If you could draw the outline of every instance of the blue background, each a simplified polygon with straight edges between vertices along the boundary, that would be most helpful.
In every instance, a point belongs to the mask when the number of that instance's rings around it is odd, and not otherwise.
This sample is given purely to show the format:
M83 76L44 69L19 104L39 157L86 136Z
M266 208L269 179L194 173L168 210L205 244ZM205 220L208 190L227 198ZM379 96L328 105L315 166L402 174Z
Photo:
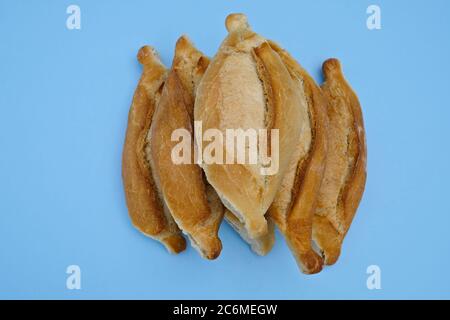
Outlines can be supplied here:
M450 1L324 1L67 1L0 1L0 298L358 298L450 298L450 252L449 135ZM275 247L267 257L257 257L227 224L223 224L220 233L224 246L221 257L214 262L202 260L192 248L177 256L168 255L161 245L135 231L128 218L121 178L121 156L129 106L141 69L135 58L138 48L149 43L159 51L166 65L170 65L176 39L184 32L208 55L212 56L225 36L224 19L231 12L245 12L254 30L278 42L292 53L319 82L321 62L332 56L340 58L347 77L360 97L365 119L369 152L367 187L358 213L345 242L342 255L338 263L317 275L307 276L300 273L282 237L278 233ZM374 2L382 9L382 30L369 31L366 26L366 8ZM80 265L82 272L82 290L66 290L66 267L72 264ZM73 3L81 7L81 30L67 30L66 25L66 7ZM368 290L366 268L373 263L381 267L381 290Z

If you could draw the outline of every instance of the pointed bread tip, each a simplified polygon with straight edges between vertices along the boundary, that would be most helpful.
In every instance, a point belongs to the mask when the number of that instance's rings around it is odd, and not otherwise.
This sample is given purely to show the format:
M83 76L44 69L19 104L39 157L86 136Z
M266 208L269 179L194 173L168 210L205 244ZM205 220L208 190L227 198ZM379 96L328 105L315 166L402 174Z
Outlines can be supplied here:
M322 69L326 79L327 77L328 79L329 75L342 73L341 65L338 59L334 58L330 58L323 63L322 68Z
M158 64L162 64L158 54L154 48L150 46L146 45L139 49L137 56L138 61L142 64L144 65L152 63Z
M175 50L176 53L180 53L178 52L188 49L186 50L190 50L195 49L193 44L192 42L187 35L184 35L180 36L176 43Z
M250 28L247 18L244 14L236 13L235 14L231 14L227 16L225 23L226 28L228 32L232 32L241 29L245 29Z
M184 35L183 35L177 40L175 48L174 60L173 65L175 65L180 62L179 59L182 58L189 58L191 61L193 57L198 56L202 56L203 54L202 52L195 47L194 43L190 40L188 36Z
M174 234L162 239L162 242L168 251L173 254L177 254L185 250L186 248L186 242L184 238L181 234Z

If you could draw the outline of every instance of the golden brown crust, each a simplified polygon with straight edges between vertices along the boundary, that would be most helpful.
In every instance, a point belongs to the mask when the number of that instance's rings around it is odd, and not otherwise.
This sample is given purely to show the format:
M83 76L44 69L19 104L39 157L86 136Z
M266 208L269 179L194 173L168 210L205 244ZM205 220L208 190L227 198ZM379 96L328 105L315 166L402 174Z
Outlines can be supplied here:
M279 172L272 176L265 176L260 173L261 163L255 165L245 164L202 164L208 180L218 193L226 207L244 224L249 236L254 239L267 234L267 222L264 216L274 198L292 152L292 145L301 133L298 124L300 117L296 104L299 99L292 80L284 64L263 38L251 31L244 15L234 14L227 18L226 25L229 33L207 70L198 88L195 106L195 119L202 121L204 131L211 128L219 129L224 133L226 129L280 129ZM276 90L281 94L272 97L271 92Z
M147 138L149 142L146 152L152 169L154 180L168 210L182 231L187 234L193 245L206 259L214 259L219 256L222 246L218 234L218 229L223 216L221 209L209 202L201 168L194 162L193 129L193 113L195 76L205 68L205 58L189 41L186 37L181 37L177 43L173 65L164 86L159 103L152 122ZM190 134L190 162L186 164L175 164L172 158L172 152L179 141L172 141L172 133L182 128Z
M233 124L225 123L226 119L222 118L224 113L230 114L229 119L241 108L247 108L247 112L243 116L249 115L248 109L256 110L258 103L263 103L262 87L255 87L253 91L258 92L259 102L256 97L247 103L239 104L232 101L236 96L234 91L242 89L241 97L249 97L251 89L247 87L251 85L261 86L256 74L256 68L251 60L251 55L248 49L242 52L237 47L242 41L253 43L242 39L253 34L249 29L243 29L229 34L222 44L219 50L213 59L200 83L196 96L195 109L195 120L202 122L203 132L209 129L220 129L223 133L227 129L234 129ZM209 183L215 188L226 207L234 212L246 225L256 237L267 232L267 223L261 208L261 200L263 189L263 180L258 176L253 175L253 166L237 164L201 164L204 170ZM238 118L235 122L245 126L248 121L254 127L254 123L247 119ZM237 78L248 84L247 86L240 84L233 79ZM197 146L202 146L197 136ZM260 127L264 126L261 120ZM203 152L204 148L198 151ZM228 110L234 107L232 111Z
M328 101L328 113L330 125L329 130L329 138L330 148L333 152L328 153L326 171L319 195L319 199L313 225L313 236L314 240L322 251L327 265L334 264L339 257L343 240L350 226L362 196L365 187L367 154L363 119L360 104L356 95L344 78L340 64L337 59L328 59L323 65L325 81L321 88Z
M292 149L298 144L298 140L306 130L309 130L307 109L301 110L301 106L304 102L294 81L291 77L289 71L278 54L272 48L266 41L254 50L259 65L260 62L264 71L259 73L265 88L269 88L272 98L271 108L267 112L270 119L266 121L268 130L274 128L280 130L280 141L279 145L280 161L280 168L286 169L291 161ZM267 191L271 194L266 195L267 201L266 206L269 208L275 196L284 174L286 170L281 174L267 178L270 187ZM293 117L293 119L288 118Z
M280 56L294 79L300 81L298 90L304 90L308 106L311 128L311 143L308 152L304 158L299 159L295 181L292 190L292 200L289 213L285 215L276 208L271 208L270 213L272 217L284 234L291 249L302 271L308 274L320 272L324 261L312 248L312 224L317 194L320 187L324 171L327 146L326 140L328 121L326 111L326 102L319 87L304 69L286 52L273 42L269 43Z
M192 123L194 117L193 112L196 88L204 74L209 64L209 58L197 49L195 48L193 44L187 36L181 36L177 41L175 49L175 53L172 64L172 68L179 78L184 89L187 93L189 98L192 100L186 106Z
M140 231L146 235L158 240L163 243L169 252L176 253L184 250L186 246L185 240L172 220L164 214L162 204L155 190L154 183L142 150L142 133L149 125L152 118L159 89L163 85L167 71L158 58L155 51L151 47L145 46L139 50L138 59L143 65L143 73L135 92L128 119L128 124L122 158L122 173L126 200L130 217L134 226Z

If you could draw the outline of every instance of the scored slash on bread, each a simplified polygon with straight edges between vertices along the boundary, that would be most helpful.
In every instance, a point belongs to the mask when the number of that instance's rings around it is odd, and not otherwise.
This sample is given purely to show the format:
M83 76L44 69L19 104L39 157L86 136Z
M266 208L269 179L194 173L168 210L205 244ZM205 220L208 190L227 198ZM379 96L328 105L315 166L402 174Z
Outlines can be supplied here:
M301 105L307 112L309 120L308 132L301 137L296 147L299 151L292 157L290 169L286 174L283 180L282 185L269 211L269 215L275 222L285 237L288 244L295 257L300 269L308 275L322 271L323 259L313 250L312 239L313 218L316 202L316 198L321 184L324 171L327 146L326 142L328 126L328 120L326 112L326 102L319 87L307 72L284 50L271 40L270 45L279 55L297 84L299 92L304 93L306 103Z
M218 257L223 247L218 236L218 231L223 215L223 207L215 205L218 200L212 198L217 197L214 192L209 192L209 199L202 171L200 167L194 162L193 127L194 94L197 83L203 74L208 64L208 58L195 48L184 35L177 41L172 67L169 73L160 97L147 138L146 154L151 166L154 179L160 196L164 201L165 206L181 230L185 233L202 256L208 259L214 259ZM191 140L191 161L187 164L175 164L172 158L172 150L179 141L172 141L172 132L180 129L186 129L190 134Z
M170 137L174 129L185 128L193 135L193 111L195 87L201 78L209 63L209 59L198 51L184 35L177 42L172 68L168 71L162 64L153 48L146 46L140 49L138 57L144 68L142 76L137 88L130 111L123 156L123 178L127 204L132 222L143 233L162 242L170 252L177 253L184 250L186 246L185 240L181 233L180 229L187 234L193 245L206 259L215 259L220 253L222 246L217 233L224 213L223 206L214 190L206 183L201 170L195 163L184 165L175 165L170 157L173 144Z
M261 164L201 164L209 182L217 192L225 206L236 216L243 225L249 237L255 239L266 235L268 231L267 221L265 215L274 198L287 167L296 142L300 139L302 131L302 115L299 107L301 97L297 91L288 71L277 54L273 51L265 39L253 32L249 27L245 15L234 14L227 17L226 25L229 32L207 70L197 90L194 114L196 120L202 121L203 129L216 128L225 133L226 129L275 129L279 129L279 171L271 176L260 175ZM230 151L224 145L225 155ZM197 141L197 145L201 145L201 141Z
M313 226L313 239L322 252L327 265L334 264L339 257L343 240L350 226L364 191L366 179L366 170L367 154L365 133L361 107L358 98L344 77L340 63L337 59L329 59L323 63L323 70L325 81L322 86L322 91L328 102L328 114L329 122L328 141L329 149L323 181L318 196L318 200L315 212Z
M153 48L146 46L139 50L138 59L143 66L143 72L134 95L128 118L128 124L123 152L122 173L126 199L129 215L134 226L144 234L163 243L170 253L179 253L186 248L185 240L172 218L164 208L163 201L158 195L152 175L150 167L146 158L143 146L144 138L153 118L155 108L158 102L161 89L164 84L167 74L167 70L161 62Z

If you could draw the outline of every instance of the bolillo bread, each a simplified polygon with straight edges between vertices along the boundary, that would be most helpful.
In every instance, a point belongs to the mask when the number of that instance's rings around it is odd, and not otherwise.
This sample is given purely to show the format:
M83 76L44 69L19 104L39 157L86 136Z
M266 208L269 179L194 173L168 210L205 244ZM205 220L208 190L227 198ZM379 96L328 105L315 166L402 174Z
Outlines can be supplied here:
M280 189L274 201L269 210L269 214L285 237L288 245L293 253L299 266L303 273L310 274L320 272L323 264L322 258L313 250L312 241L312 227L317 195L321 184L324 171L327 148L326 138L328 125L326 110L326 102L319 87L311 77L287 52L271 41L270 45L280 56L296 83L299 91L305 96L305 104L300 105L307 111L309 118L309 124L308 131L298 140L295 152L288 170L284 178Z
M125 141L122 158L122 174L127 206L132 223L142 233L163 243L169 252L178 253L184 250L186 246L185 240L172 218L163 208L163 203L156 190L151 171L144 152L142 143L152 120L155 108L160 96L160 91L166 79L167 71L159 59L154 49L148 46L144 46L139 50L138 59L143 66L143 72L135 92L129 114Z
M356 95L344 77L340 63L337 59L329 59L323 63L323 70L325 81L322 86L322 90L328 102L329 131L328 135L329 151L327 155L327 163L322 184L318 196L318 200L315 212L313 226L313 239L322 252L326 264L330 265L335 263L339 257L343 240L350 226L364 191L366 176L366 169L367 155L365 133L361 107Z
M241 222L249 238L257 239L267 234L268 227L265 215L274 199L290 160L295 146L306 129L308 117L299 106L303 102L294 82L278 54L272 49L265 39L253 32L248 25L246 17L240 13L227 16L226 25L229 33L216 54L201 81L197 91L194 113L195 120L201 121L203 131L213 128L219 130L225 135L226 129L254 129L279 130L279 151L278 172L272 175L261 175L262 163L259 158L256 164L233 164L201 163L209 183L214 187L224 204ZM200 153L205 150L201 140L196 133L196 143ZM222 141L223 154L229 154L235 151L226 149L226 145ZM274 147L270 146L270 155L275 155Z
M194 162L193 127L193 118L194 98L196 86L208 66L209 60L199 51L192 44L184 35L177 42L172 67L165 82L153 120L146 139L146 154L150 164L157 189L164 202L164 207L172 216L181 230L188 236L192 244L204 258L213 259L218 257L222 249L222 245L218 235L219 226L223 217L223 207L214 191L206 186L201 168ZM172 133L181 128L189 133L189 148L190 156L187 163L176 164L172 156L172 152L179 141L173 141Z
M339 257L342 245L363 195L366 181L367 151L362 111L358 98L344 77L340 63L336 58L323 62L324 83L319 87L313 79L289 53L273 42L252 31L244 14L230 14L225 22L228 33L212 61L196 48L186 36L180 37L176 44L172 65L170 71L162 64L153 48L145 46L139 50L138 59L143 66L142 74L134 94L128 117L128 123L122 157L122 175L127 206L132 224L144 234L162 243L170 253L179 253L187 248L183 232L204 259L216 259L221 253L222 243L217 234L223 217L259 256L266 255L273 248L276 225L281 231L301 271L306 274L319 273L325 265L333 265Z

